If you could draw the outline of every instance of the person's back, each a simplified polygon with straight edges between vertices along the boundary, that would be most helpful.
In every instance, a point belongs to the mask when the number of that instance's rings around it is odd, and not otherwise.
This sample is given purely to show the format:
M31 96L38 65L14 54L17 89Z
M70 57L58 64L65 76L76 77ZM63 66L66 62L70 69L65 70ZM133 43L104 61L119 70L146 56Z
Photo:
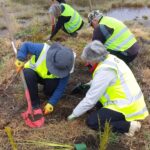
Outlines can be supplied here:
M50 7L49 12L50 14L56 18L57 18L57 22L54 29L51 34L50 39L51 40L59 30L60 29L61 29L68 34L72 36L73 36L77 35L77 31L81 29L84 23L83 20L78 12L69 5L64 3L60 3L62 4L54 4Z
M137 41L134 36L125 24L118 20L114 18L110 17L104 16L101 20L99 24L100 24L100 26L101 30L106 38L106 40L104 44L107 49L107 50L111 51L111 50L115 51L119 51L123 52L130 48L133 44ZM108 28L112 28L113 30L112 36L111 34L110 36L105 33L105 29L102 28L105 28L106 25ZM108 39L107 37L108 35Z
M93 78L91 82L90 88L87 92L86 95L80 103L75 108L70 116L68 116L68 120L72 120L80 116L98 104L102 104L98 106L100 106L89 115L86 121L87 125L92 129L97 130L101 129L103 131L106 122L109 122L111 126L112 132L124 133L129 136L134 136L135 132L139 131L141 127L139 120L144 120L149 114L148 110L144 101L144 98L141 90L132 72L128 66L120 59L113 55L109 53L101 42L97 41L93 41L86 46L83 51L81 57L84 61L92 63L98 63L98 64L93 74Z
M97 10L98 11L93 11L90 13L89 13L88 17L90 25L94 28L92 41L93 40L98 40L102 42L110 53L115 55L123 60L127 63L131 62L137 56L139 49L139 47L137 41L135 37L126 25L122 22L116 19L111 17L105 16Z
M81 25L82 23L82 19L78 12L71 7L70 5L66 4L60 4L62 5L66 8L64 10L61 14L61 16L67 17L70 16L70 20L64 24L64 26L68 33L72 33L76 31Z
M103 96L100 100L104 107L104 108L108 108L124 114L126 118L127 121L131 121L135 119L138 120L145 118L147 115L147 113L143 95L141 90L132 72L128 66L120 59L113 55L109 54L105 61L99 64L94 73L95 74L96 72L100 74L101 70L105 69L109 71L109 70L112 71L112 70L116 73L116 77L115 82L111 82L109 86L106 89L106 91ZM108 101L106 102L104 97L108 97ZM143 110L143 115L138 115L138 113L142 112ZM131 110L132 110L132 112L128 111ZM114 101L114 105L113 103Z

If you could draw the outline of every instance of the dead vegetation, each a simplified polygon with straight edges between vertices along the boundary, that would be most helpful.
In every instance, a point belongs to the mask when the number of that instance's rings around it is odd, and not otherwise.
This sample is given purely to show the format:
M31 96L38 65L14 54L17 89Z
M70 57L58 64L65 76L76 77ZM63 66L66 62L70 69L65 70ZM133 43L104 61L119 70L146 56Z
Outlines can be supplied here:
M23 88L19 76L16 76L8 88L4 91L10 80L12 80L15 73L14 56L10 43L9 34L5 34L6 37L0 37L0 72L1 76L0 81L0 105L1 107L0 112L1 116L0 121L0 149L5 150L11 149L11 147L6 134L3 129L8 126L12 128L14 140L17 144L19 150L38 150L42 149L46 150L50 149L52 150L55 148L34 144L30 145L26 144L25 140L29 140L51 142L67 144L71 144L85 142L89 150L97 150L99 146L100 141L98 133L88 128L85 124L85 118L87 117L88 113L73 122L67 122L66 117L71 113L73 109L83 97L84 95L71 96L70 91L78 81L87 82L91 77L84 66L83 62L80 59L80 55L85 44L91 40L92 34L92 28L85 28L80 31L77 38L72 38L61 32L56 36L55 40L73 49L77 53L77 57L75 71L72 75L68 86L66 92L52 114L46 116L46 122L43 128L37 129L31 129L26 126L21 118L20 113L26 109L26 102L23 93ZM14 11L13 16L18 27L15 33L17 47L19 47L20 43L24 41L30 40L34 42L44 42L46 37L50 34L50 30L48 16L43 14L47 11L47 3L39 0L40 4L33 7L39 10L29 10L26 12L27 5L21 4L27 2L14 0L18 3L10 2L14 5L8 5L7 4L9 12ZM141 48L139 56L130 66L134 73L144 93L146 102L150 111L150 93L149 95L150 87L150 58L149 60L150 52L150 28L136 21L126 23L135 34L140 44ZM112 134L109 140L108 150L150 150L150 118L148 118L143 122L143 126L140 132L132 139L121 135ZM31 21L29 25L19 23L17 18ZM40 96L42 100L46 100L46 99L40 92ZM15 6L20 13L16 15ZM113 3L121 3L116 0L110 2ZM141 4L140 0L135 3ZM130 1L125 1L126 5ZM40 11L39 6L43 7ZM33 0L29 1L33 4ZM74 2L79 4L79 1ZM149 2L146 0L145 4ZM0 11L0 17L2 16ZM32 15L36 15L33 18ZM105 1L103 6L105 6ZM13 6L13 9L10 7Z

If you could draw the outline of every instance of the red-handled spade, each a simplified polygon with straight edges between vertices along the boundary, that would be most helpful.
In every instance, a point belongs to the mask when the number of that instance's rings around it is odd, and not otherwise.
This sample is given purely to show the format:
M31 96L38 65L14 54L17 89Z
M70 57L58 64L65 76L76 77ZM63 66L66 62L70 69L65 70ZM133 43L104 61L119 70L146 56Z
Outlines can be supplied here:
M33 128L38 127L44 126L43 125L45 120L43 116L42 111L41 109L32 110L31 100L28 88L26 82L22 69L20 72L21 78L24 86L26 101L27 99L27 104L28 106L27 111L23 112L21 115L25 121L26 125L28 125L28 126ZM6 22L6 26L7 26L11 41L12 41L11 44L14 51L15 55L17 55L17 50L15 46L14 40L13 33L12 29L15 29L11 27L11 24L12 20L10 20L10 18L6 10L6 6L5 8L4 3L2 3L2 10L4 14L4 18Z
M23 112L21 115L25 121L26 125L27 125L32 128L41 127L44 125L45 118L44 117L42 114L42 110L40 109L33 110L32 108L30 95L29 90L27 86L27 85L24 75L23 71L21 69L20 73L24 88L25 92L25 96L27 101L27 105L28 105L27 111ZM15 53L16 56L17 54L17 50L13 41L11 43L14 51Z

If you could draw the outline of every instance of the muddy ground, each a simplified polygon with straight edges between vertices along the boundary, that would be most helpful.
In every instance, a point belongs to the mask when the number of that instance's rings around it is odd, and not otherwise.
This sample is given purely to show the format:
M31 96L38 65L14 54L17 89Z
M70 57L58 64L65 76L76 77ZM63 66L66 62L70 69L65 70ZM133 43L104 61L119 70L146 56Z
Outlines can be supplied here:
M72 48L77 54L77 58L76 62L75 71L71 76L68 86L65 93L58 104L54 109L54 112L46 117L45 125L41 128L36 129L32 129L26 126L23 120L20 116L21 112L25 111L27 106L26 101L24 95L24 91L19 75L16 75L15 70L14 62L15 58L11 48L9 35L8 32L8 28L1 28L0 33L1 34L0 41L0 75L1 73L0 82L0 150L11 150L12 148L7 136L4 130L6 126L12 128L12 134L14 139L17 144L18 150L42 150L40 149L48 150L59 149L57 148L49 147L36 144L31 145L26 143L25 144L25 140L29 140L51 142L67 144L72 144L84 142L87 146L88 150L98 150L99 144L101 140L98 133L88 128L85 123L86 118L90 112L94 111L91 110L81 117L72 122L67 122L66 119L68 115L70 115L73 109L80 101L84 97L83 93L76 95L71 95L71 90L77 83L81 82L85 83L91 79L91 75L84 66L84 63L80 59L80 55L84 46L87 42L91 40L93 30L85 27L79 34L77 38L72 38L68 36L63 33L59 33L55 40L60 42L65 45ZM149 87L150 81L150 24L148 25L147 23L149 19L141 22L135 21L126 22L126 23L136 36L138 40L141 47L139 55L136 59L130 66L136 77L141 87L144 94L147 105L150 111L150 85ZM112 134L110 138L107 150L150 150L150 118L143 121L143 125L141 131L137 133L135 137L129 138L124 135ZM17 22L20 28L17 31L15 35L17 46L24 41L29 40L36 42L43 42L50 32L49 25L49 20L44 21L44 25L38 22L38 24L30 22L33 18L28 15L25 20L22 21L22 25ZM9 12L13 11L16 15L16 11L10 7L15 5L19 9L27 6L25 5L21 6L21 5L17 3L13 3L13 5L7 5ZM40 18L48 8L44 5L41 11L35 14ZM46 100L46 97L43 95L41 85L39 95L42 101ZM0 18L4 17L0 13ZM32 29L30 28L32 24Z

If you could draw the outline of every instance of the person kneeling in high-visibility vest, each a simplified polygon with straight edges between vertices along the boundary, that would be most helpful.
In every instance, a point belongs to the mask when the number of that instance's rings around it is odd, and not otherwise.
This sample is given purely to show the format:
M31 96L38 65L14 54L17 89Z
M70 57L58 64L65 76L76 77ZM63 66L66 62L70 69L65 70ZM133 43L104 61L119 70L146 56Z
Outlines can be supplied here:
M139 120L145 119L149 114L149 113L144 100L143 94L132 72L128 66L122 60L111 54L105 49L104 45L100 42L95 40L87 45L84 49L81 57L82 59L91 63L98 63L98 64L93 74L93 78L90 88L86 94L85 98L79 103L68 118L68 120L72 120L80 116L89 110L97 104L102 104L101 108L100 108L89 115L86 122L89 127L96 130L99 130L99 128L104 129L105 121L109 122L112 127L112 131L115 132L125 133L130 136L134 136L132 135L141 128L141 124Z
M59 4L52 4L50 8L49 7L49 11L50 15L55 17L56 20L57 18L57 22L54 28L54 29L51 34L50 39L51 41L52 39L60 29L61 29L68 34L70 34L72 36L77 36L77 31L81 29L84 24L83 20L78 12L71 7L70 5L63 3Z
M38 43L26 42L24 43L23 43L19 50L17 54L17 59L15 63L16 66L18 70L24 68L23 71L25 78L29 91L31 99L33 110L37 110L38 109L41 114L43 114L41 109L40 106L40 99L38 95L38 84L41 84L45 87L43 88L45 95L49 97L48 98L47 103L44 108L44 114L47 114L52 112L54 108L54 107L58 102L64 92L65 89L69 79L70 73L72 73L74 69L75 57L75 53L70 49L58 43L55 43L51 45L49 45L45 43ZM31 59L26 63L24 64L25 59L26 59L28 54L32 55Z
M94 28L92 41L93 40L97 40L102 42L106 48L110 53L115 55L126 62L127 63L129 63L135 59L138 54L140 48L137 41L135 37L128 27L121 21L117 19L112 17L106 16L98 10L93 10L95 11L91 11L88 15L88 19L89 25L93 27Z

